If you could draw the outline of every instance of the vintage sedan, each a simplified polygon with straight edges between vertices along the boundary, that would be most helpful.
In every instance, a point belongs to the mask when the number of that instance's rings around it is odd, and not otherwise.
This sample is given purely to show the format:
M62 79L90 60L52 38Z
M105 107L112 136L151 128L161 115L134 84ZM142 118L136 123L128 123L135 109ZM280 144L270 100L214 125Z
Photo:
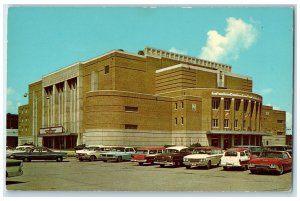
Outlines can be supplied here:
M143 148L138 148L136 153L134 154L132 154L132 158L131 160L132 162L136 162L140 165L147 164L154 164L154 160L157 155L163 153L165 149L164 147L151 147L149 148L145 147Z
M21 161L14 160L8 159L6 161L6 178L10 177L21 176L23 173L23 169L22 171L23 166L23 162Z
M104 162L111 161L121 162L122 161L130 161L131 159L131 155L135 153L136 152L134 148L132 147L116 147L111 150L111 151L104 153L100 154L100 159L104 161Z
M227 150L226 150L221 158L221 161L220 166L222 166L224 170L226 170L230 168L240 168L244 170L247 170L248 168L248 163L250 160L250 153L249 149L245 148L231 148Z
M45 147L33 147L35 148L30 148L25 151L27 152L13 153L11 156L11 158L19 160L23 160L25 162L29 162L32 160L55 160L58 162L64 161L62 160L67 157L67 153L64 152L54 151Z
M223 151L221 148L215 147L195 147L191 155L188 155L183 158L183 163L187 169L189 169L193 167L205 167L210 170L211 166L217 166L220 164L220 160L223 155Z
M93 161L98 160L98 161L102 159L101 154L106 153L110 151L112 151L115 146L111 146L97 145L90 145L88 146L82 150L77 150L76 153L76 158L80 161Z
M177 167L183 165L183 157L187 155L191 154L191 153L188 147L182 146L175 146L171 147L168 147L163 154L160 154L155 157L154 164L158 164L161 166L159 167L170 166Z
M279 174L283 174L284 172L292 170L292 158L288 151L265 151L261 153L261 154L258 158L252 159L248 162L248 167L251 173L254 174L260 172L275 172Z

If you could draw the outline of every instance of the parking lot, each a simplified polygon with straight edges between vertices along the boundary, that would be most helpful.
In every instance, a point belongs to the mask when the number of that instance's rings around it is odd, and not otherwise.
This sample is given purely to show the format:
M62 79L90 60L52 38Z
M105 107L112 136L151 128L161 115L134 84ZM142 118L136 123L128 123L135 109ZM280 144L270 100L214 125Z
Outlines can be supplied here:
M256 175L252 174L248 171L233 170L225 171L220 167L215 167L209 170L199 168L197 169L187 169L184 167L173 168L169 167L161 168L158 166L139 166L138 164L130 162L120 162L122 163L110 162L106 163L101 161L87 162L80 162L73 158L68 158L62 162L48 161L35 161L24 163L23 170L24 172L22 176L9 178L7 179L6 186L8 193L20 193L13 190L30 191L106 191L139 191L146 192L153 191L158 192L175 191L186 192L190 191L199 192L290 192L292 189L292 171L281 175L274 175L262 174Z

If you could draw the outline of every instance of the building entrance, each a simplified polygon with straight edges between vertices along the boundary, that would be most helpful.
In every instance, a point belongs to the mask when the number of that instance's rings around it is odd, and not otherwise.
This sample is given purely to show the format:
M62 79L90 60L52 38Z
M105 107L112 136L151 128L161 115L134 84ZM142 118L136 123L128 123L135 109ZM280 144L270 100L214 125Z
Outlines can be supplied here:
M76 147L77 136L71 135L67 135L69 136L59 136L43 137L43 146L50 148L59 149L67 149L74 148L75 145Z

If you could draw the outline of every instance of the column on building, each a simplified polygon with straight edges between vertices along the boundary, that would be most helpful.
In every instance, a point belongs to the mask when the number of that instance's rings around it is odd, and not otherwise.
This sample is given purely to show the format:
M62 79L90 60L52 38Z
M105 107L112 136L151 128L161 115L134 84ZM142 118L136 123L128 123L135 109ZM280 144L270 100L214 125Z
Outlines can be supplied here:
M256 131L256 125L257 111L257 101L254 101L253 105L254 103L251 119L251 129L252 131Z
M244 99L241 99L240 108L239 107L240 115L240 119L238 119L239 121L238 125L241 129L239 130L243 131L245 126L244 123Z
M219 125L219 130L224 130L224 97L221 97L220 102L219 117L220 124Z

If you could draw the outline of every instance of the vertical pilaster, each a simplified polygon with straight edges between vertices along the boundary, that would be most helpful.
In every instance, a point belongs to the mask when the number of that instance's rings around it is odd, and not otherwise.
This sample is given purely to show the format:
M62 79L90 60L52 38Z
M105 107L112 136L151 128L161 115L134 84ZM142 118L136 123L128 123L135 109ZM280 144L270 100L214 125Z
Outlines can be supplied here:
M221 97L220 103L220 107L219 112L220 110L219 115L220 113L219 118L220 123L219 126L219 130L224 130L224 97Z

